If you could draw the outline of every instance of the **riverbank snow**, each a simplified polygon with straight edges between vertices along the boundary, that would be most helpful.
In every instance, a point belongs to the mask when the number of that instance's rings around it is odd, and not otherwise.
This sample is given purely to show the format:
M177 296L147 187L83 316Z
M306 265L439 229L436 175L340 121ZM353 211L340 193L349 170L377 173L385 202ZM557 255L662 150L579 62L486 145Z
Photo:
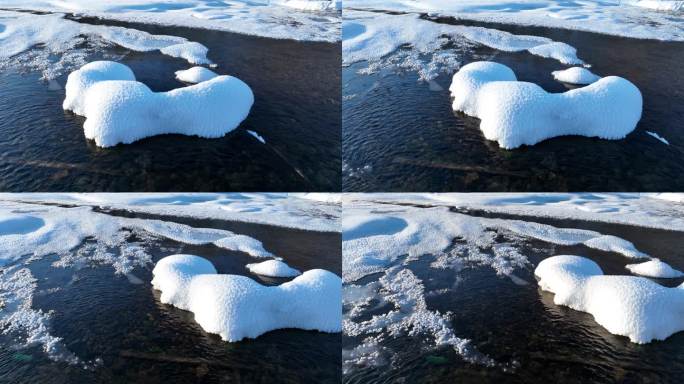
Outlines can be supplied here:
M380 68L392 66L417 70L422 80L428 81L435 78L439 72L458 67L461 57L459 49L449 48L455 44L459 47L473 43L508 52L519 52L526 51L534 55L557 60L561 63L575 65L583 64L574 47L562 42L557 42L545 37L526 35L517 35L495 29L476 26L453 25L424 19L417 14L393 15L353 11L346 12L342 25L343 30L342 41L343 65L350 65L357 62L368 61L369 65L364 72L374 72Z
M597 264L585 257L561 255L542 260L535 270L535 274L539 279L539 285L541 289L555 294L554 303L592 314L597 322L613 334L627 336L632 342L642 344L657 340L663 340L675 333L684 330L684 318L680 315L684 309L684 286L669 288L660 285L646 278L629 276L605 275Z
M333 333L341 331L341 279L333 273L321 269L309 270L292 280L277 286L264 286L245 276L212 273L211 262L198 256L188 255L172 255L170 261L160 260L154 270L153 287L161 290L168 303L194 313L196 322L207 332L218 334L225 340L235 342L247 338L255 338L269 331L286 328L295 328Z
M552 73L553 76L557 81L570 84L584 85L591 84L601 79L601 77L593 73L587 69L582 67L573 67L564 70L554 71Z
M184 59L190 63L212 63L207 57L208 48L199 43L189 41L182 37L162 35L155 35L135 29L115 26L86 24L64 18L63 14L48 14L44 15L0 10L0 65L16 62L20 65L38 68L43 71L43 77L49 80L59 77L62 70L85 64L85 59L90 53L94 54L101 53L103 45L114 44L133 51L142 52L159 51L163 54Z
M99 147L110 147L120 143L127 144L148 137L163 134L175 134L194 135L206 138L215 138L220 137L233 130L247 117L254 100L253 92L244 82L231 76L220 76L195 85L158 93L152 92L145 84L135 81L116 80L121 74L123 65L106 64L108 62L96 62L92 67L87 65L76 71L74 77L70 75L66 87L71 90L68 100L81 100L83 105L74 102L74 112L80 111L85 118L84 131L86 138L94 140ZM73 106L65 100L65 110Z
M636 275L658 278L676 278L683 277L684 273L671 267L670 265L658 259L653 259L646 262L626 265L626 268Z
M175 72L175 75L178 80L183 82L196 84L202 82L210 80L218 76L219 75L209 69L202 67L196 66L185 70L180 70Z
M153 2L146 0L121 0L117 1L105 0L33 0L29 2L24 0L2 0L2 8L48 12L71 13L80 16L88 16L102 19L138 23L219 30L271 38L334 42L339 40L339 22L341 14L342 0L231 0L226 2L201 0L168 0Z
M300 271L291 267L282 261L278 260L268 260L260 263L248 264L247 263L246 268L251 272L258 275L270 277L294 277L302 274Z
M609 1L597 0L571 1L539 0L532 1L472 0L345 0L345 8L403 13L409 12L436 16L451 17L453 21L464 20L472 20L485 22L587 31L631 38L684 41L684 27L676 13L684 10L681 0L670 1L648 0Z
M500 147L507 149L513 149L523 145L532 145L550 138L567 135L578 135L608 139L621 139L633 130L641 117L643 103L641 94L637 87L626 79L614 76L605 77L588 86L556 94L549 93L534 83L517 81L510 69L501 64L490 62L473 62L463 67L454 75L450 90L454 100L452 105L453 109L481 119L480 129L488 140L497 141Z

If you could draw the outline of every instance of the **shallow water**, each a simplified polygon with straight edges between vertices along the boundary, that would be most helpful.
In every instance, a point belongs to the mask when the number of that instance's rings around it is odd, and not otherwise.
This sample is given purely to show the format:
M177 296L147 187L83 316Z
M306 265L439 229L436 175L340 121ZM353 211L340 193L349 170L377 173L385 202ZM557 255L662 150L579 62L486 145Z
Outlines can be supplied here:
M38 292L33 303L34 308L56 311L51 319L53 335L64 338L64 345L92 367L88 369L49 360L40 348L14 350L6 338L0 341L0 382L25 383L49 382L54 383L169 383L212 382L263 383L340 382L340 335L290 329L272 331L257 338L231 343L224 342L218 336L206 333L195 322L191 313L160 303L159 293L150 286L152 264L147 268L137 268L132 272L143 284L132 284L125 276L116 276L110 266L78 269L50 267L53 258L49 257L28 265L38 282ZM292 230L261 225L216 221L197 221L182 219L185 223L195 226L208 225L252 236L262 240L266 249L284 258L289 265L299 269L324 268L340 274L339 234ZM229 273L249 276L267 285L278 284L289 279L260 279L249 273L243 265L258 260L244 254L225 250L212 246L192 246L164 240L153 242L150 251L155 261L170 254L182 252L200 255L212 261L219 273ZM60 286L57 292L45 291ZM101 363L91 363L100 358Z
M207 45L209 58L218 64L217 73L233 75L245 81L255 93L255 103L248 118L234 131L219 139L204 139L179 135L164 135L106 149L100 148L83 136L83 118L61 110L66 74L56 79L60 87L41 81L39 72L20 73L15 69L6 69L0 72L0 190L21 192L34 191L297 191L305 190L340 191L340 44L302 42L261 38L217 31L108 22L153 33L180 36ZM120 61L131 67L137 78L155 91L165 91L185 85L174 78L174 71L190 67L186 61L165 56L158 52L140 53L110 46L105 53L124 55ZM255 131L266 139L265 146L246 131ZM101 21L85 19L92 23Z
M513 150L504 150L482 136L478 119L453 112L448 89L453 73L442 74L431 83L419 82L417 73L386 70L370 75L356 73L367 64L357 63L343 69L343 190L348 191L565 191L673 191L684 189L684 135L682 131L684 120L684 69L679 63L684 62L684 43L636 40L577 31L468 22L445 18L441 22L490 27L514 33L543 36L570 44L578 49L578 56L592 65L591 71L601 75L617 75L627 78L639 87L644 98L643 116L636 129L623 140L612 141L574 136L561 137ZM479 46L465 54L462 64L480 60L498 61L512 68L519 80L535 82L550 92L563 92L568 88L552 78L551 71L567 68L554 60L541 58L527 53L507 53ZM648 135L646 131L656 132L671 142L668 146Z
M656 341L643 345L633 344L625 337L612 335L594 321L591 315L553 304L553 295L538 289L533 273L534 267L544 258L558 254L577 254L586 256L597 262L606 274L629 274L624 265L634 262L618 254L599 251L582 246L558 246L537 241L526 241L523 250L532 264L524 270L516 270L515 275L529 284L520 285L505 277L498 277L490 267L467 269L457 273L452 270L437 270L429 267L432 258L428 255L407 265L425 285L426 292L451 286L449 293L426 296L428 309L449 313L456 336L470 339L477 350L495 360L497 364L493 367L466 363L450 346L436 349L417 347L428 343L425 338L405 337L394 339L384 345L396 353L390 365L354 369L343 377L344 383L375 383L402 382L443 383L447 382L470 383L551 383L555 382L572 383L654 383L679 382L684 371L684 332L677 333L664 341ZM532 220L557 226L596 230L632 241L639 249L663 260L678 269L684 268L681 245L684 234L675 232L600 223L535 218ZM344 336L343 348L353 348L360 340ZM659 283L674 286L684 281L680 279L656 279ZM514 218L510 216L482 214L489 217Z

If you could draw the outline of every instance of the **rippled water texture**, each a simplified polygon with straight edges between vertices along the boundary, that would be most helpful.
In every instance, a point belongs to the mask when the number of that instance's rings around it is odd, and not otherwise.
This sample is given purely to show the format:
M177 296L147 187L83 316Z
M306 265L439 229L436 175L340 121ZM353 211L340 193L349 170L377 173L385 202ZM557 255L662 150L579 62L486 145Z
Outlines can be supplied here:
M591 315L553 304L553 295L539 289L533 274L534 267L544 258L558 254L576 254L588 257L597 262L606 274L629 274L624 265L633 262L618 254L591 249L584 246L558 246L538 241L526 241L522 250L532 264L525 270L516 270L515 274L529 284L520 285L505 277L498 277L492 269L487 267L458 271L429 268L432 258L428 255L407 265L424 283L427 292L446 287L450 288L448 294L426 295L428 308L445 313L451 311L452 326L459 337L468 338L478 350L497 361L494 367L466 363L451 347L421 349L423 339L406 337L393 339L385 345L397 354L391 365L354 369L343 377L344 383L385 383L389 382L456 383L614 383L618 382L639 383L679 382L684 371L684 332L677 333L665 340L642 345L633 344L625 337L612 335L594 321ZM560 227L588 229L617 236L633 242L638 249L659 258L680 270L684 267L681 248L682 233L608 224L536 218L524 218L529 220ZM684 280L680 279L654 279L660 284L675 286ZM344 336L342 348L354 348L358 340ZM486 215L490 217L519 218L514 216Z
M626 191L671 191L684 189L684 133L684 66L684 43L629 39L576 31L542 28L466 23L504 30L512 33L544 36L577 47L579 57L592 65L591 70L600 75L617 75L627 78L639 87L644 97L643 117L636 129L624 140L612 141L574 136L550 139L533 146L508 151L485 139L479 129L480 120L452 112L449 90L452 73L440 75L433 83L418 82L416 73L386 70L370 75L357 74L366 64L358 63L343 69L343 189L347 191L563 191L570 190L593 191L613 190ZM519 80L537 83L549 92L563 92L568 88L553 79L551 71L567 68L554 60L541 58L527 53L506 53L480 46L464 56L462 64L480 60L498 61L512 68ZM656 132L670 142L669 147L648 135L646 131ZM440 22L455 22L451 18Z
M153 33L181 36L209 47L208 57L218 64L217 73L237 76L251 87L255 95L255 103L248 118L234 131L219 139L206 139L177 135L156 136L127 145L104 149L85 139L82 126L85 118L61 110L66 75L57 78L58 86L40 81L38 72L20 73L15 69L5 69L0 75L0 191L38 191L299 191L303 190L336 191L340 190L340 44L302 42L267 39L216 31L119 23L108 22ZM121 62L131 67L137 78L155 91L167 91L184 85L175 79L173 72L190 67L184 60L171 58L158 52L138 53L111 46L107 53L124 55ZM245 131L255 131L266 139L265 146Z
M115 275L111 267L79 268L51 268L52 257L28 265L39 284L33 308L56 311L51 319L52 335L64 338L64 345L85 362L101 359L100 363L90 370L48 360L40 348L16 350L8 347L9 340L0 339L0 382L25 383L113 383L185 383L208 382L263 383L340 383L340 335L300 330L276 330L255 338L233 343L224 342L216 335L208 334L195 322L192 313L159 303L159 293L150 286L152 264L147 268L137 268L132 273L143 282L134 285L125 277ZM220 228L251 236L262 241L266 248L285 259L290 266L302 270L322 268L341 274L339 234L299 231L261 225L172 218L176 221L195 226ZM169 241L158 241L149 249L155 261L170 254L182 252L200 255L210 260L219 272L246 275L266 285L282 283L285 279L260 279L247 271L244 265L257 260L241 253L229 251L212 246L192 246ZM56 293L49 290L55 287L61 287Z

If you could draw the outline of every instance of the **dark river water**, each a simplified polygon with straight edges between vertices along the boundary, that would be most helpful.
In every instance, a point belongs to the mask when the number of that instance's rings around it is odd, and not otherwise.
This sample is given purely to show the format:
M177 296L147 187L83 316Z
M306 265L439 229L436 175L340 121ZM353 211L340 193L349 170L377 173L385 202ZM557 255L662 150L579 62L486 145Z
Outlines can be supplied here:
M431 86L419 81L416 73L385 70L369 75L356 73L367 63L357 63L342 69L343 93L343 191L606 191L678 191L684 189L684 102L684 43L629 39L579 31L468 22L445 18L439 22L491 27L517 34L536 35L567 43L577 48L579 57L592 65L591 71L603 76L614 75L625 77L640 88L644 101L643 116L636 129L623 140L614 141L574 136L561 137L513 150L500 149L496 142L486 141L479 128L480 120L452 111L449 89L453 72L440 75ZM567 68L559 62L525 53L509 53L478 46L465 55L462 64L482 60L496 61L511 67L519 80L534 82L550 92L566 92L566 86L554 80L551 71ZM648 135L646 131L656 132L670 142L669 147Z
M677 333L665 340L642 345L633 344L625 337L612 335L594 321L591 315L553 304L553 294L539 290L533 273L534 267L544 258L559 254L574 254L586 256L597 262L606 274L628 275L624 266L633 261L618 254L600 251L581 246L558 246L537 241L527 241L522 250L532 264L524 270L516 270L515 274L529 284L524 285L514 284L511 279L500 277L489 267L469 269L456 273L452 270L438 270L428 267L433 258L425 257L407 265L424 283L426 292L435 289L458 285L445 294L426 296L428 309L451 313L452 326L457 336L470 339L477 350L498 362L494 367L466 363L451 347L419 349L424 341L416 338L402 337L388 341L386 346L398 356L390 365L353 369L342 378L345 383L588 383L679 383L684 372L684 332ZM622 237L634 243L637 248L663 260L678 269L684 268L683 233L600 223L534 218L533 221L564 227L589 229ZM658 283L669 286L681 284L684 279L655 279ZM353 348L360 340L344 336L342 348ZM517 217L469 212L490 217L513 218Z
M248 117L237 129L217 140L177 135L156 136L133 143L104 149L85 139L82 126L85 119L62 110L66 74L56 79L61 89L55 89L39 79L40 73L6 69L0 72L0 190L21 192L32 191L296 191L339 191L341 187L340 44L268 39L217 31L112 22L106 22L154 33L179 36L202 43L209 48L208 57L217 64L216 73L236 76L248 84L255 94L255 102ZM120 62L130 66L138 79L155 91L167 91L185 85L175 79L174 72L190 66L186 61L165 56L158 52L139 53L112 46L101 53L124 55ZM246 131L253 130L265 138L265 146ZM86 19L90 24L101 21Z
M340 383L340 365L341 335L290 329L269 332L257 338L233 343L224 342L216 335L208 334L195 322L192 313L159 303L159 293L150 286L152 264L147 268L136 268L132 273L144 282L134 285L125 277L115 275L109 266L79 269L50 267L55 258L49 257L28 265L38 282L38 292L60 287L58 291L34 297L33 308L56 311L51 319L52 335L63 338L64 345L85 362L100 361L89 369L49 360L40 348L16 350L8 347L8 340L0 341L0 383L255 383ZM260 239L267 250L284 258L291 267L300 269L323 268L341 275L340 234L303 231L260 225L211 220L173 219L178 222L230 230ZM246 275L266 285L279 284L289 279L260 279L246 271L245 264L258 260L241 253L229 251L212 246L194 246L161 239L151 246L154 261L173 253L192 253L209 259L219 272Z

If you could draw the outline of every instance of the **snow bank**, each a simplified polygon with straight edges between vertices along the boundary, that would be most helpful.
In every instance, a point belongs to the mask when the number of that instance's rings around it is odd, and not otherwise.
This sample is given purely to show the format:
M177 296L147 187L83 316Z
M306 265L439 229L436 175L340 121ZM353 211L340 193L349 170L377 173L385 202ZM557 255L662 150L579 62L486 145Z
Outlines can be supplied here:
M118 217L92 211L90 207L63 208L59 207L41 207L41 210L33 210L30 215L0 215L0 266L24 256L39 258L53 253L60 256L59 263L63 266L74 264L89 257L70 252L89 238L95 242L92 247L84 246L84 250L92 254L91 260L113 265L117 273L126 274L136 266L146 264L151 258L141 247L127 241L128 237L132 232L143 238L151 237L164 238L187 244L211 244L224 249L243 252L255 257L273 257L271 253L264 249L261 242L253 238L224 230L209 228L197 228L168 221ZM111 253L111 248L119 248L118 256ZM0 212L5 209L0 206ZM23 223L20 227L18 221Z
M545 37L513 34L504 31L488 28L440 23L423 19L417 14L393 15L353 11L345 12L345 19L343 23L343 64L348 65L366 60L370 64L363 72L373 72L380 68L393 66L417 70L422 79L428 81L436 77L440 71L450 71L460 63L463 47L468 47L468 42L479 44L498 50L510 52L518 52L527 51L532 54L557 60L566 64L583 64L582 60L578 58L575 49L567 44L554 41ZM459 48L454 50L453 44Z
M641 117L642 107L642 96L637 87L627 80L616 76L605 77L588 86L557 94L550 94L536 84L518 81L511 77L511 72L505 70L503 65L490 62L475 62L462 67L454 76L450 89L453 99L453 109L481 119L480 127L486 139L497 141L502 148L511 149L524 145L532 145L550 138L566 135L578 135L608 139L621 139L633 130Z
M401 13L410 12L452 17L457 20L462 19L507 24L530 25L586 31L635 38L683 41L684 31L680 18L674 17L671 12L660 12L656 10L671 10L676 12L683 9L681 0L670 1L648 0L609 1L595 0L573 1L539 0L532 1L472 0L390 0L345 0L345 10L351 8L356 9L393 11Z
M83 62L90 53L102 54L102 45L115 44L130 50L141 52L160 50L163 54L184 59L191 63L211 63L207 56L207 48L196 42L191 42L181 37L161 35L154 35L134 29L114 26L87 24L65 19L62 14L53 14L41 15L0 10L0 25L5 29L0 29L0 63L16 61L20 65L29 65L43 70L45 79L53 79L59 76L62 68L68 68ZM24 58L17 56L28 51L37 46L41 47L37 54Z
M288 193L116 193L28 193L16 194L0 193L0 209L2 209L2 201L17 201L33 203L50 203L66 205L88 206L165 216L246 222L313 231L332 232L339 232L339 218L341 214L341 194L332 193L310 194Z
M266 287L245 276L220 274L216 274L210 262L197 256L187 255L173 255L159 261L154 270L153 287L162 291L163 302L194 312L196 322L207 332L218 334L225 340L233 342L248 338L255 338L269 331L286 328L295 328L325 332L341 332L341 279L333 273L318 269L307 271L291 281L278 286Z
M542 261L535 270L535 274L539 279L540 288L555 294L554 301L557 305L561 305L592 314L597 322L611 333L629 337L630 341L641 344L656 340L663 340L674 333L684 330L684 319L681 315L684 310L684 285L673 288L666 288L646 278L629 276L604 275L598 264L584 257L563 255L549 258Z
M196 66L189 69L176 71L175 74L176 78L180 81L194 84L210 80L218 76L217 74L209 69L202 67Z
M582 67L574 67L563 70L555 71L552 72L553 77L557 80L564 83L573 84L584 85L593 83L601 79L601 77L596 75L587 69Z
M684 276L684 273L678 270L674 269L668 264L658 259L653 259L646 262L626 265L626 268L635 274L648 277L661 278L678 278Z
M253 92L243 81L230 76L219 76L199 84L166 92L155 93L142 83L135 81L116 80L123 70L120 65L107 64L99 61L93 70L98 74L88 77L91 81L78 81L87 75L70 76L66 86L73 98L68 100L84 101L82 106L76 101L73 106L85 115L84 131L86 138L95 140L97 146L108 147L121 143L128 144L146 137L162 134L181 134L212 138L220 137L236 128L247 116L254 100ZM67 110L72 105L65 100L64 106ZM92 81L95 76L101 81ZM86 69L85 74L92 70Z
M29 2L25 0L2 0L3 8L65 13L73 13L110 20L220 30L272 38L335 42L339 40L339 22L341 14L341 0L231 0L226 2L201 0L167 0L161 1L139 0L33 0Z
M260 263L248 264L247 263L246 268L251 272L258 275L270 277L292 277L300 275L302 273L298 270L290 267L282 261L278 260L268 260Z

